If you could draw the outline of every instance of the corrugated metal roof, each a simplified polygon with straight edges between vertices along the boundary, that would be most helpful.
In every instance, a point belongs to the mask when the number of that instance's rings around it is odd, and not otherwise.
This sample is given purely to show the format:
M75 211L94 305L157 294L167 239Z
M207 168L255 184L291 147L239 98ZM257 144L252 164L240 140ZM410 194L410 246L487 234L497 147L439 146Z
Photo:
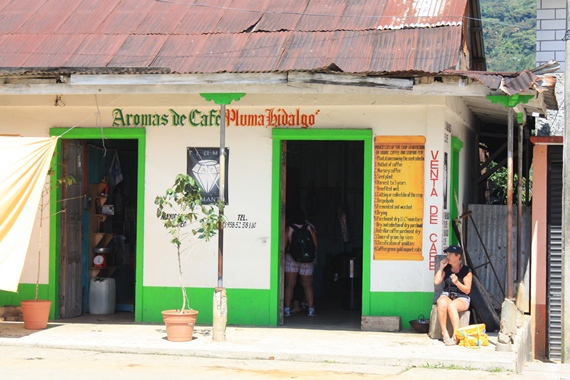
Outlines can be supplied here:
M114 0L100 0L96 1L90 0L82 0L80 5L75 10L57 29L51 30L54 35L87 34L95 33L99 27L111 14L115 9L118 4L118 2Z
M54 0L48 0L40 6L30 4L30 8L37 10L16 32L20 34L47 34L54 30L58 29L62 23L64 23L67 18L72 17L74 12L81 3L79 2L70 2ZM23 10L25 14L28 10Z
M107 66L116 67L146 67L151 66L168 38L168 36L162 35L145 36L137 35L132 35L127 38Z
M450 0L414 1L409 2L384 0L386 5L383 11L384 19L380 20L379 28L384 29L394 29L416 27L430 27L452 25L461 25L466 12L467 0L458 1Z
M446 69L460 69L460 58L465 39L461 25L468 11L467 0L362 0L358 1L336 0L189 0L180 1L158 0L9 0L0 6L0 66L7 68L31 65L40 67L166 67L177 73L260 72L295 70L314 70L332 65L351 73L404 72L439 73Z
M284 0L280 1L276 1L271 3L268 9L269 11L265 13L258 23L256 30L259 31L266 31L270 32L279 31L291 30L291 26L297 25L301 17L307 6L308 0Z
M151 0L102 0L109 3L112 9L109 15L105 17L94 34L104 35L107 34L123 34L125 35L134 34L139 26L156 2ZM64 2L73 2L73 0L60 0ZM69 30L65 33L73 33L73 30ZM100 0L91 0L98 3Z
M10 34L14 33L31 18L35 15L32 12L28 12L29 9L39 9L47 0L9 0L0 5L0 34Z
M69 59L64 66L69 67L104 67L108 65L124 43L127 37L126 35L89 35L84 40L82 44Z
M28 35L15 34L17 35L5 35L0 47L0 53L2 57L0 60L1 64L5 67L21 67L25 66L25 62L32 57L35 53L42 45L47 36L43 35L35 36L31 40ZM3 55L1 51L8 51L10 54Z
M41 43L34 49L34 54L29 55L23 66L30 67L64 67L84 41L87 35L60 35L50 36L49 43L42 43L47 39L48 35L43 35L44 39L39 36L37 41Z

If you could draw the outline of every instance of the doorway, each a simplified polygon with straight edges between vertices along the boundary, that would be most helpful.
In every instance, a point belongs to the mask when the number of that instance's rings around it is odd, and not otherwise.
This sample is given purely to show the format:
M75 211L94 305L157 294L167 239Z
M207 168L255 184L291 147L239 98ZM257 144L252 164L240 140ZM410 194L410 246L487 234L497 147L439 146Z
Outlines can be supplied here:
M144 133L138 130L105 132L106 139L98 138L96 130L74 129L60 140L60 177L71 175L76 179L75 183L62 189L60 199L79 195L79 201L64 202L64 210L55 221L56 231L52 238L56 246L55 253L57 284L53 289L53 298L57 300L56 319L83 319L89 315L104 314L107 321L117 318L123 321L135 321L137 312L141 307L136 301L137 292L136 285L141 274L139 258L142 251L142 226L137 216L141 215L143 194L141 159L144 146ZM120 138L112 138L118 132ZM58 133L55 128L51 134Z
M317 259L313 275L313 285L317 318L308 318L305 310L286 318L282 318L284 279L283 261L285 244L281 236L279 282L279 323L287 327L331 329L360 330L362 312L367 306L369 283L369 262L363 257L369 257L370 247L369 223L365 222L370 215L366 205L370 203L370 192L366 184L371 178L366 173L369 165L365 158L370 152L367 143L371 141L371 131L304 131L293 137L291 131L274 131L274 139L279 132L283 133L280 148L282 152L280 201L281 207L280 230L284 232L287 211L296 208L302 209L308 219L316 228L318 241Z

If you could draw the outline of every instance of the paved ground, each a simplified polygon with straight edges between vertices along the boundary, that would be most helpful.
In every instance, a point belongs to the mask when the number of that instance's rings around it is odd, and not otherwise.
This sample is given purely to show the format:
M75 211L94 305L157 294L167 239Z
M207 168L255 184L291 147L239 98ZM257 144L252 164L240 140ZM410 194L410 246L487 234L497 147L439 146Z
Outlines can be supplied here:
M431 340L427 335L408 332L392 333L271 327L228 327L226 332L227 338L225 342L212 342L210 326L197 326L191 342L176 343L167 341L164 326L160 324L51 323L47 329L38 331L24 330L22 322L0 322L0 349L14 353L19 350L44 349L59 350L73 356L81 356L81 352L102 355L97 360L114 353L116 358L130 358L134 355L142 358L146 355L158 356L177 361L201 358L200 364L205 360L234 361L226 363L230 368L239 368L238 361L246 361L250 367L267 363L280 366L290 374L293 366L301 366L299 374L310 369L327 372L327 366L340 373L381 374L409 378L420 378L424 371L459 371L474 375L480 372L491 378L516 378L516 352L495 352L496 335L490 334L490 346L477 349L444 346L442 342ZM530 374L535 376L528 378L570 379L570 367L566 365L538 363L529 363L521 376ZM465 375L460 378L482 378ZM218 369L222 364L218 364L212 366ZM27 365L31 365L30 360L26 360ZM28 356L35 357L27 351Z

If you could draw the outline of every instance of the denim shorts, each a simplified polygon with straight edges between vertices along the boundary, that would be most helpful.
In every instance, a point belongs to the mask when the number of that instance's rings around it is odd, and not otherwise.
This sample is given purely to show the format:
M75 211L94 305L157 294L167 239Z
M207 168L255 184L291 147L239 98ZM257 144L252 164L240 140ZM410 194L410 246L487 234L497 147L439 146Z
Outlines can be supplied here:
M452 300L459 298L463 300L467 303L467 308L469 308L470 304L470 297L466 295L452 292L451 294L448 292L443 292L442 291L441 296L446 296Z

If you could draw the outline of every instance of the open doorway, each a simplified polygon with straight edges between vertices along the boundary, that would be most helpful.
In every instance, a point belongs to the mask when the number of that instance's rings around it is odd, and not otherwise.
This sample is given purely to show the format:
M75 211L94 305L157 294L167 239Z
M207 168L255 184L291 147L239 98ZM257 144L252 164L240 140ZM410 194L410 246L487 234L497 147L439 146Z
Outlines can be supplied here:
M82 196L78 202L65 202L65 212L61 214L58 289L59 319L78 318L82 320L93 315L104 315L108 323L114 316L123 321L135 321L136 242L137 238L137 212L139 160L139 141L135 139L67 139L62 141L62 176L72 175L76 179L76 183L63 189L62 198Z
M308 318L305 310L284 319L284 325L288 327L312 327L327 329L343 329L360 330L362 289L364 169L364 141L344 141L288 140L283 146L286 151L286 161L283 168L285 177L285 211L300 208L304 211L306 218L316 227L318 242L317 262L313 273L313 285L317 318Z

